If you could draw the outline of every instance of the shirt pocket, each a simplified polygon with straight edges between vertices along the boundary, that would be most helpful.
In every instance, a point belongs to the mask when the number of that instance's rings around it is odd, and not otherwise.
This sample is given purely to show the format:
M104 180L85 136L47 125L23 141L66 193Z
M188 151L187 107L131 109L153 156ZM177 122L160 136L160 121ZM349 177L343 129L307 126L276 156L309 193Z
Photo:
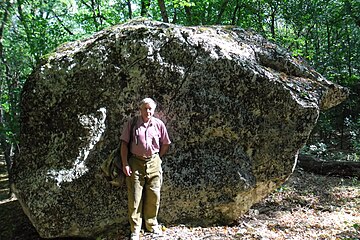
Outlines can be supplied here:
M155 129L151 129L151 130L148 135L148 136L151 140L152 143L155 148L159 148L160 144L160 135L156 129L154 128Z

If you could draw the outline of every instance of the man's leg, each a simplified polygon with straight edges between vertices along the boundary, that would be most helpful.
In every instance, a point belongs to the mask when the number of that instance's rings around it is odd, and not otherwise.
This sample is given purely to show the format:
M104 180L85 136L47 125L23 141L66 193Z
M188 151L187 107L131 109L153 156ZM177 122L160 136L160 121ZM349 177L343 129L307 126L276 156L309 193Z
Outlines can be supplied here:
M147 230L153 232L151 231L155 231L154 228L158 227L158 223L157 218L158 213L160 204L160 193L162 182L162 177L161 160L159 156L155 156L151 161L147 163L146 176L146 182L144 190L144 218Z
M143 194L143 188L145 184L144 175L143 176L144 170L144 166L138 159L134 158L129 158L129 164L132 170L132 175L126 178L127 187L128 191L128 212L129 216L130 228L132 233L140 233L141 229L142 222Z

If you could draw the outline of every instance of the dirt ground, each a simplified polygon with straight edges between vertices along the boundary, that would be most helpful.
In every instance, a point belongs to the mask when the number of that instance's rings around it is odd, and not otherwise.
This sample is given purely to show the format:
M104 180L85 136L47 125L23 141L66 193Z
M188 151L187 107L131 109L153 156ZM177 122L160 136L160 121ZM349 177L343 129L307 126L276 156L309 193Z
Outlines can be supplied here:
M360 180L353 178L331 177L316 175L296 170L286 183L275 192L262 201L251 208L247 214L241 217L231 226L215 226L204 228L184 225L168 226L163 226L163 236L157 236L147 233L142 234L141 239L148 240L152 239L173 240L197 240L202 239L219 240L236 239L283 240L287 239L298 240L360 240ZM41 239L27 217L23 212L20 205L16 199L9 199L9 191L4 162L0 162L0 240L37 240ZM119 232L116 236L108 237L99 237L95 240L127 240L127 234Z

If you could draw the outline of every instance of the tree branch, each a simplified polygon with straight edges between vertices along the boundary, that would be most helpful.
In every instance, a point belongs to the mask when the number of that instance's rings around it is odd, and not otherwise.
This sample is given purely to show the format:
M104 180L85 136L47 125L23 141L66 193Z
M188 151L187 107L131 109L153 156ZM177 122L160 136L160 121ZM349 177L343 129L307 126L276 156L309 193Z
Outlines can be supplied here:
M71 30L66 27L63 23L63 22L60 18L60 17L55 14L54 15L59 22L60 24L65 30L67 32L71 35L75 35L71 32Z

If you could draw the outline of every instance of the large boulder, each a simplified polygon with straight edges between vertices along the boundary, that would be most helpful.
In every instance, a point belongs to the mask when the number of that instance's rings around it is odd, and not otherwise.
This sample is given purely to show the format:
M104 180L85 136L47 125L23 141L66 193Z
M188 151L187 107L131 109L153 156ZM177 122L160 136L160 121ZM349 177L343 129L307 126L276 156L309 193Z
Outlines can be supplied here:
M42 237L96 236L100 232L117 228L127 227L127 194L125 188L114 188L100 174L100 164L118 144L120 131L125 121L137 112L137 103L144 97L153 97L158 103L157 114L166 124L173 142L169 154L163 159L164 179L159 220L163 223L187 223L202 225L232 222L285 181L293 171L299 149L303 146L316 123L320 110L332 107L346 98L347 90L328 81L300 60L292 57L290 53L253 32L230 26L186 27L139 19L101 31L86 39L65 44L44 59L28 79L22 92L21 117L20 154L15 159L14 172L15 182L13 188L25 212Z

